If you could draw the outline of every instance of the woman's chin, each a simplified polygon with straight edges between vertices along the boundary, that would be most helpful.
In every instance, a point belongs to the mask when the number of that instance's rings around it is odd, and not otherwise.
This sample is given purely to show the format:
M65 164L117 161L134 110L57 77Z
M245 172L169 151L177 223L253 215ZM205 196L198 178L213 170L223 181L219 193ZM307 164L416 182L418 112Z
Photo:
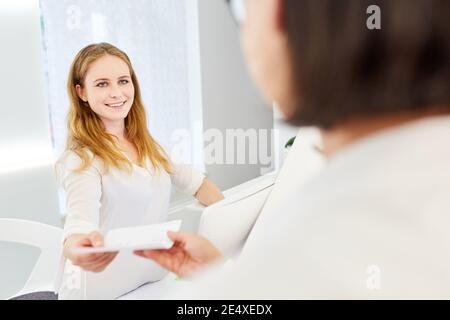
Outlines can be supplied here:
M129 111L130 111L128 107L124 106L122 107L115 107L117 108L107 107L107 108L104 112L104 116L108 118L119 119L123 119L128 115Z
M127 116L128 115L128 111L124 111L122 112L118 112L110 113L112 112L104 113L102 116L103 119L110 121L124 120Z

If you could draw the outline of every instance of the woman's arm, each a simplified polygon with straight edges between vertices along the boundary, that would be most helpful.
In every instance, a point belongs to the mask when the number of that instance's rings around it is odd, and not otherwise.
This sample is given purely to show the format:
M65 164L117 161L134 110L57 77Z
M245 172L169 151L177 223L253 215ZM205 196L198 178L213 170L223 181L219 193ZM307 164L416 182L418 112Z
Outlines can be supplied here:
M224 197L219 188L212 182L209 179L205 178L202 183L200 187L194 195L199 201L201 203L206 206L208 206L217 202L223 199L224 199Z
M100 199L102 194L101 177L99 170L93 165L80 172L75 170L81 164L81 159L75 153L69 153L56 164L56 170L59 186L65 190L67 201L67 214L64 229L64 248L63 255L75 265L87 271L99 272L105 269L118 253L78 254L71 250L78 247L94 247L103 246L103 236L98 232L99 226L99 213L101 205Z

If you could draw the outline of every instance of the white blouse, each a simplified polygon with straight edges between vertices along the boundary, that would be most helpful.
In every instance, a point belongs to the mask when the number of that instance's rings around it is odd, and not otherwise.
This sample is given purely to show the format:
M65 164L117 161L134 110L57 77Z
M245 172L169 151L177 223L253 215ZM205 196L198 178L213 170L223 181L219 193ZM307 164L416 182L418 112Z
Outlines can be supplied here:
M56 173L59 186L65 191L66 199L66 220L64 228L64 239L73 234L86 234L94 231L98 231L105 235L108 231L116 228L136 226L166 221L171 192L171 183L182 192L192 195L199 189L205 176L187 165L171 163L173 172L170 176L164 169L158 170L148 170L133 163L131 173L115 168L110 168L106 174L101 161L94 157L92 164L82 172L73 171L81 165L81 159L73 151L66 151L56 163ZM146 282L159 280L165 273L157 268L155 264L135 256L130 252L121 252L109 266L101 273L84 272L64 259L59 293L60 299L73 298L92 298L103 299L114 298ZM150 161L148 161L148 168L152 168Z

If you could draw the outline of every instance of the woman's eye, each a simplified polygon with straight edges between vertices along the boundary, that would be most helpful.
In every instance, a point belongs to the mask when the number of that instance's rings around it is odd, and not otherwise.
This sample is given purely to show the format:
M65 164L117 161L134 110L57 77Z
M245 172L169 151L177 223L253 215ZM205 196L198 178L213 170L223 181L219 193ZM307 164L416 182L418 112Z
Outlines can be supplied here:
M107 84L107 82L101 82L96 85L98 87L105 87Z
M128 84L129 82L129 80L128 80L122 79L124 80L120 80L119 83L122 84Z

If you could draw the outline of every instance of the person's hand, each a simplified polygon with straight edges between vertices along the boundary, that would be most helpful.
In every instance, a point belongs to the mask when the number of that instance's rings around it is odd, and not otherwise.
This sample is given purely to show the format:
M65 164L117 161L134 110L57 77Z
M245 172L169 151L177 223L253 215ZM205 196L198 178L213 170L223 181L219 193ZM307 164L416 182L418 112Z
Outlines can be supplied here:
M169 231L168 235L171 240L174 241L174 245L170 249L156 250L143 250L135 251L136 255L153 260L162 267L176 274L181 277L185 277L191 275L208 264L222 258L222 254L218 250L210 241L198 235L180 232L173 232Z
M71 249L77 247L100 247L104 245L103 236L97 232L93 232L89 234L76 234L71 236L66 239L64 246L64 255L71 261L73 265L81 267L83 270L95 272L101 272L111 263L118 253L118 252L95 253L85 254L77 254L72 252Z

